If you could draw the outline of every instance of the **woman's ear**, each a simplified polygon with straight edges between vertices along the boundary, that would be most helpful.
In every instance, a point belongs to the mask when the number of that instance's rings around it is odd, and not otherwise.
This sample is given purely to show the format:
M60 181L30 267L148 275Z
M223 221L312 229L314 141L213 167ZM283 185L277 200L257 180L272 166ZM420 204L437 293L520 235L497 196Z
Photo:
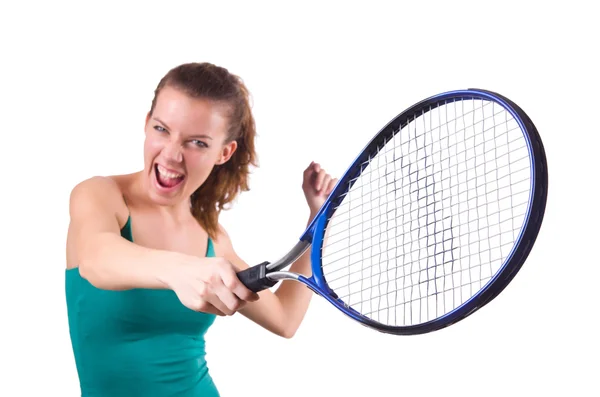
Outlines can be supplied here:
M236 150L237 148L237 141L234 140L224 145L221 152L220 156L216 163L218 165L224 164L225 163L229 160Z

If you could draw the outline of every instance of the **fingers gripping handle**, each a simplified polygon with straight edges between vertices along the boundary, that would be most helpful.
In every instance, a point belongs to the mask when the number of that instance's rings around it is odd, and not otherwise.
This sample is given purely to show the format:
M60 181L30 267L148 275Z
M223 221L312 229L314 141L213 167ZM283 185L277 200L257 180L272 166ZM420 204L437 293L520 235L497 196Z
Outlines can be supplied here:
M254 292L258 292L269 288L274 286L277 282L271 280L266 277L267 271L266 267L270 262L264 262L260 264L249 268L237 273L237 275L241 282L250 290Z

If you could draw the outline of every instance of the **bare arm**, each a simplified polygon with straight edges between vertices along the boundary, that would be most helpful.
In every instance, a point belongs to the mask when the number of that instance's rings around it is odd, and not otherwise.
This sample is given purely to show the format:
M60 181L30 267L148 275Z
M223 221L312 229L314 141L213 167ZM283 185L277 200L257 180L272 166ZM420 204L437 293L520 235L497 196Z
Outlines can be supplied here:
M306 313L313 294L311 290L302 284L294 281L286 281L281 283L275 292L265 290L258 293L261 298L257 301L248 304L238 312L268 330L285 338L293 337L300 325ZM224 256L240 270L250 267L234 252L230 239L222 228L223 244L226 252ZM290 267L290 271L307 276L311 276L310 259L310 250L308 250ZM315 217L311 214L308 223Z
M291 281L284 281L274 293L269 290L259 292L260 300L247 305L240 313L272 332L286 338L291 338L297 331L307 311L313 292L302 283ZM307 226L311 223L326 199L332 191L337 181L324 171L318 163L312 162L303 172L303 189L310 211L310 215ZM310 251L308 249L288 270L309 277L311 273ZM235 254L228 236L223 232L227 254L226 258L241 270L250 267Z
M72 263L68 266L79 266L80 274L96 287L104 289L119 290L134 288L144 288L161 289L167 287L162 277L166 266L170 263L184 259L184 255L173 252L151 249L139 246L121 237L116 213L124 206L120 190L113 180L103 177L94 177L78 184L71 192L70 201L70 220L67 243L67 256Z
M230 315L248 302L258 300L258 295L251 292L238 280L233 265L222 258L201 258L176 252L146 248L133 243L121 237L117 214L123 204L120 190L114 181L107 178L95 177L81 183L74 188L71 195L70 208L71 221L69 227L67 247L68 266L78 265L81 276L99 289L118 290L137 288L173 290L184 305L193 310L222 315Z

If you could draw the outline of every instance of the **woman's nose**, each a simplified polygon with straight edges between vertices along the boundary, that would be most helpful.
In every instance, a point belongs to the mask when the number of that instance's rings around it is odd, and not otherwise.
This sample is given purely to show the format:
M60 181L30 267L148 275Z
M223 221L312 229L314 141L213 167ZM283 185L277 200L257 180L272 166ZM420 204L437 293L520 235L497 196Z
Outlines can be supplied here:
M176 142L170 142L165 148L164 150L163 150L166 157L171 160L175 162L181 162L182 160L182 153L181 146Z

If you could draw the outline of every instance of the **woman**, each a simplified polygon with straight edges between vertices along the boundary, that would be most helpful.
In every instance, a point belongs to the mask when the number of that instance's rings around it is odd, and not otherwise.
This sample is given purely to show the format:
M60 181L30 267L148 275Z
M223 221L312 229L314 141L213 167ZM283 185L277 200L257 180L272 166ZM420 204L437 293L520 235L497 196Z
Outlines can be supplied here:
M256 294L246 289L235 274L249 266L236 255L228 235L218 221L220 210L242 191L248 190L249 167L257 164L254 149L255 125L248 99L248 92L241 80L223 68L207 63L192 63L173 68L159 83L145 124L144 170L133 174L91 178L80 183L72 190L70 200L70 223L67 242L66 292L71 339L83 396L219 396L205 363L204 335L216 317L240 313L273 333L286 338L293 336L305 315L312 293L299 283L283 283L274 293L268 290ZM310 211L310 222L337 182L317 164L311 163L304 173L303 189ZM293 271L310 275L308 252L291 267Z

